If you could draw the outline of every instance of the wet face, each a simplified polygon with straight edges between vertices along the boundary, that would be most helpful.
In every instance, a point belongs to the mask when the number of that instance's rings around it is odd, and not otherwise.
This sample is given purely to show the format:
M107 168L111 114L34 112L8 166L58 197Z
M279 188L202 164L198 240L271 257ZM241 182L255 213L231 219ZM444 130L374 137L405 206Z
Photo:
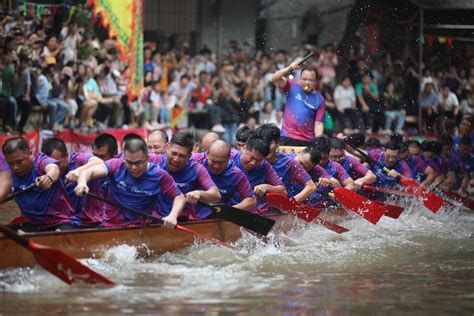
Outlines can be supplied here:
M226 168L229 160L229 156L227 151L219 148L217 149L212 148L208 153L208 157L207 160L210 171L215 175L221 174Z
M398 150L386 149L384 153L386 165L389 167L395 165L399 158L399 152Z
M244 146L240 160L244 169L248 171L253 169L256 167L263 161L265 157L261 154L255 151L248 150L245 146Z
M333 161L337 162L338 163L342 162L342 161L345 156L344 150L342 149L331 149L329 154L329 158Z
M93 146L92 149L94 157L95 156L105 161L110 159L114 157L109 153L109 147L106 145L98 148L97 148Z
M307 171L309 171L313 169L315 165L313 163L311 160L310 155L309 153L298 153L298 154L296 157L296 161Z
M167 148L167 144L161 134L157 133L150 134L147 140L147 144L149 152L154 152L152 153L160 154L165 153Z
M191 156L191 152L186 148L182 146L175 144L171 144L168 146L167 153L168 157L167 162L168 169L172 172L176 172L180 170L184 169L189 160Z
M302 74L301 73L300 83L303 89L306 93L311 93L315 90L316 84L316 73L313 71L308 70L304 70Z
M419 156L421 155L421 148L417 146L409 146L408 150L410 155Z
M321 152L321 159L319 165L323 166L326 165L329 160L329 154L324 152Z
M59 162L57 164L59 168L62 176L63 175L68 171L69 160L69 156L67 155L63 156L60 151L59 151L55 149L51 154L50 157L58 161Z
M31 170L33 166L34 161L34 157L31 152L26 153L17 149L16 151L10 154L5 154L5 159L11 171L17 176L22 177L28 174Z
M147 170L148 164L148 158L143 151L139 151L135 153L130 153L132 152L125 151L124 154L124 158L126 167L129 172L134 178L138 178L143 175L143 173Z

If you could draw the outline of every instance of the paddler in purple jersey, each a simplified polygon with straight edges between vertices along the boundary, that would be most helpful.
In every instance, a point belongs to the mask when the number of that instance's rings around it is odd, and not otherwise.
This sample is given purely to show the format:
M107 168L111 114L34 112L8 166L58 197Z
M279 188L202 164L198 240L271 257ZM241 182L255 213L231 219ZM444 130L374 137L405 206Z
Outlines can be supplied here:
M198 203L200 200L210 203L217 203L221 200L221 196L217 187L208 172L204 166L190 159L194 145L194 138L192 134L185 132L179 132L172 137L165 155L150 155L149 159L157 164L171 175L179 188L186 198L186 205L183 211L183 220L200 220L212 217L212 211L203 205Z
M167 135L166 132L160 129L155 129L150 132L147 137L147 141L148 149L149 153L160 154L166 153L166 152L168 145L169 140Z
M361 163L359 159L351 155L347 155L345 151L344 144L340 139L333 138L330 140L331 144L331 148L329 154L330 160L340 164L351 178L354 179L354 183L358 191L364 185L370 185L376 181L376 177L374 173Z
M317 83L317 73L315 69L305 68L301 69L300 84L285 78L288 75L293 71L302 67L297 59L288 66L274 73L271 77L271 81L277 85L286 95L286 103L284 108L281 144L287 146L307 146L312 139L323 135L323 124L325 113L325 99L319 91L316 91Z
M148 162L148 156L147 145L143 139L133 139L125 143L123 158L112 158L103 163L86 169L81 172L74 192L81 197L89 193L88 181L102 178L107 176L110 180L106 197L113 202L140 210L154 216L162 215L165 227L174 227L185 203L185 198L181 193L170 175L156 164ZM124 209L105 203L103 205L104 212L103 225L107 227L136 225L140 225L152 223L152 221L141 217Z
M266 159L271 165L282 181L288 193L288 196L293 198L298 202L305 202L317 189L315 184L309 175L300 164L287 154L277 151L280 139L280 130L275 124L264 124L257 129L257 134L263 138L266 142L270 144L270 152L266 157Z
M232 160L229 160L231 152L231 148L229 144L222 140L216 140L210 144L206 159L202 162L204 166L209 173L212 179L217 186L221 195L221 199L220 203L231 205L236 208L248 211L252 211L256 208L257 202L252 187L243 171L236 167Z
M4 156L2 152L0 152L0 200L2 200L6 198L11 192L12 182L12 180L9 168Z
M433 168L430 167L427 162L426 162L420 157L414 155L410 155L408 147L409 147L408 143L404 142L400 144L399 155L400 159L405 161L408 165L412 173L414 179L418 182L424 187L429 187L433 182L437 176Z
M41 153L33 155L26 140L20 136L7 140L3 146L2 150L11 172L13 192L17 192L32 186L37 185L33 189L23 194L18 195L15 199L18 204L22 214L26 220L26 223L20 224L17 228L26 231L63 230L72 229L78 227L79 223L78 219L74 215L75 211L68 197L65 189L63 183L60 178L60 171L57 165L57 161Z
M67 147L64 142L57 138L50 138L43 142L41 151L48 156L56 160L60 171L61 180L65 183L65 188L69 198L76 212L76 217L79 218L81 227L87 228L99 226L102 222L102 216L101 203L96 199L85 197L78 197L74 192L77 180L81 171L95 165L104 162L91 154L74 152L68 155ZM94 182L89 184L91 191L97 194L101 194L100 186L98 182Z
M269 192L274 192L284 194L288 194L281 180L273 168L265 159L265 158L270 152L269 144L263 139L257 135L252 135L247 140L247 141L241 152L233 152L233 156L232 158L236 166L243 171L253 188L253 191L257 197L257 213L261 214L270 210L269 204L264 195Z

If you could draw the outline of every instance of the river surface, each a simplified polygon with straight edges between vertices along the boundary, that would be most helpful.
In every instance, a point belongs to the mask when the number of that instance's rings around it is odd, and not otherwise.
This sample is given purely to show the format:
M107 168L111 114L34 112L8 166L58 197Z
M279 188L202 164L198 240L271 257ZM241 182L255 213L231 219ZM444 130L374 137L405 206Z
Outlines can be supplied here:
M145 260L136 258L136 249L125 244L109 250L103 259L87 259L82 261L99 272L117 281L119 285L111 287L83 285L67 286L39 268L12 269L0 271L0 315L22 313L70 313L78 314L103 313L156 314L201 313L214 315L218 313L257 314L313 314L346 315L353 314L474 315L474 215L452 210L442 210L434 216L417 203L411 205L398 220L385 217L375 226L355 216L341 223L352 230L344 235L338 235L317 225L297 222L295 228L285 234L276 232L271 242L264 242L248 233L234 244L242 249L236 251L202 242L176 253L169 253ZM5 223L17 213L13 209L4 207L1 211L0 221Z

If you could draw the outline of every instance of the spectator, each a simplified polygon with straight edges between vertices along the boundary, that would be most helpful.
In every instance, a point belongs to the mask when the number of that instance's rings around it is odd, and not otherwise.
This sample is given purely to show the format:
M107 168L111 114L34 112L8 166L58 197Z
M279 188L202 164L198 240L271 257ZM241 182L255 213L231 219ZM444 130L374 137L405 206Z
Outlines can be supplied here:
M29 60L27 56L20 56L19 66L16 73L13 78L13 95L17 102L18 106L21 111L21 117L18 126L18 131L23 134L25 133L24 128L31 111L32 106L30 96L32 92L32 81L30 72L29 67Z
M360 115L356 107L356 98L355 91L349 78L350 77L344 77L340 85L337 86L334 92L334 99L336 107L335 115L334 119L335 119L336 130L340 130L345 127L344 133L352 133L356 129L360 128L359 122L360 118Z
M395 133L403 134L402 129L404 125L405 117L405 111L401 107L401 101L400 96L395 90L395 86L392 82L388 82L386 86L385 90L383 94L382 101L384 106L386 123L385 121L385 130L388 134L392 132L392 125L395 120L396 122Z
M371 124L372 127L371 132L373 133L377 133L380 127L384 127L385 118L383 109L380 104L378 88L372 81L372 77L370 73L365 73L362 77L362 82L358 83L355 88L356 95L359 103L365 125L365 129L369 129Z
M442 85L442 89L439 95L439 99L440 107L439 117L440 133L445 133L447 120L449 120L453 123L457 123L460 116L460 107L458 99L456 95L451 90L450 86L446 83Z
M434 83L426 83L424 90L419 97L419 103L422 109L422 118L424 122L426 132L433 134L436 132L435 128L437 128L437 124L439 113L439 99L438 95L434 90Z

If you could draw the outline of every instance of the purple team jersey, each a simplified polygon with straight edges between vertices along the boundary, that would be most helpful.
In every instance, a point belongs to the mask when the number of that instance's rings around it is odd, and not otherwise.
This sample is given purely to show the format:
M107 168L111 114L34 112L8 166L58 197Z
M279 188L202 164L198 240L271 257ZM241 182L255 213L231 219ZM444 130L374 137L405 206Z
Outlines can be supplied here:
M355 180L361 178L365 176L369 170L366 166L361 163L358 159L352 156L344 156L340 164L351 178Z
M281 179L288 192L288 196L293 197L298 194L303 190L305 185L311 178L301 165L297 162L289 155L284 153L278 152L276 161L271 164L273 168L277 174Z
M275 171L269 163L265 159L257 166L253 169L249 171L245 170L240 159L243 152L238 152L233 156L233 160L235 164L245 175L253 188L261 184L268 184L274 186L283 185L281 180ZM269 211L269 206L268 202L265 197L257 197L257 213L263 213Z
M10 171L9 167L6 161L2 151L0 151L0 172L6 171Z
M76 184L74 183L69 183L64 186L76 213L76 217L78 217L82 226L93 226L102 223L102 203L98 200L87 196L83 197L77 196L74 191ZM67 172L74 170L86 164L94 156L91 154L74 152L70 154L68 169L62 177L63 181ZM102 192L100 189L100 184L97 180L93 180L88 183L91 192L102 196Z
M330 178L334 178L338 180L343 187L345 181L350 178L349 176L343 167L338 163L331 160L328 160L326 164L321 166L327 171L328 175L329 174Z
M74 215L75 211L69 199L61 179L59 179L48 190L44 190L38 187L26 194L20 195L15 198L23 215L28 222L39 226L45 228L53 227L58 225L65 224L79 225L79 221ZM42 153L40 153L35 156L32 170L28 174L23 177L19 177L12 172L13 187L14 191L22 190L34 183L37 177L44 175L46 166L50 164L54 164L58 162Z
M217 187L208 172L203 165L191 160L190 159L184 169L176 172L170 172L167 163L167 157L166 153L161 155L155 155L153 159L158 163L160 167L167 171L172 176L178 187L183 194L196 190L201 190L206 191L213 187ZM189 220L200 220L209 217L212 213L210 209L199 203L195 205L188 203L186 203L182 216L187 216Z
M405 160L408 165L410 169L415 180L419 181L417 182L423 182L426 177L425 172L428 166L428 165L424 160L423 158L416 156L412 155L408 155L410 156Z
M374 172L377 177L377 179L373 186L382 187L393 187L398 185L398 180L395 178L389 176L382 168L387 166L389 169L393 169L405 177L412 179L413 177L412 173L409 167L406 162L402 160L398 160L394 165L389 167L386 165L383 151L379 149L368 150L369 157L374 160L379 162L383 166L381 167L374 163L370 163L370 169Z
M109 182L109 188L107 193L107 197L121 205L131 207L155 216L159 215L164 216L168 215L171 210L174 198L180 194L180 192L172 178L169 174L154 163L148 163L148 167L144 174L138 178L133 177L128 171L123 159L114 158L104 162L108 172ZM104 226L140 225L151 222L126 210L108 204L104 204Z
M315 121L319 122L323 122L325 113L325 100L319 91L308 94L303 90L302 86L289 79L281 91L287 94L282 126L281 136L287 137L300 140L309 141L315 137L314 129Z

